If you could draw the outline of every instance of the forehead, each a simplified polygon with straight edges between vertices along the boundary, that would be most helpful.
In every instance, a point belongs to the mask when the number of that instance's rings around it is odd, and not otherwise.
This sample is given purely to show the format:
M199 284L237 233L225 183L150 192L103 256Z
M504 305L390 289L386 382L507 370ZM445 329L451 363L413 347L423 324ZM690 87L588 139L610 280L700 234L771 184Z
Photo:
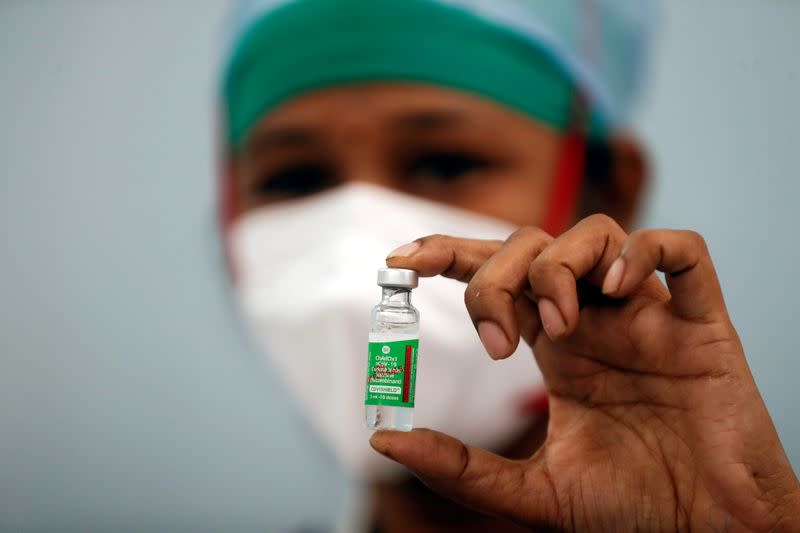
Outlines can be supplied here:
M476 126L491 130L517 130L521 128L551 131L550 127L537 120L485 98L461 91L437 86L414 83L362 83L320 89L301 94L275 108L262 117L247 137L252 138L262 132L284 127L325 128L334 127L342 122L354 120L380 126L410 125L419 127L434 126L450 123L465 127Z

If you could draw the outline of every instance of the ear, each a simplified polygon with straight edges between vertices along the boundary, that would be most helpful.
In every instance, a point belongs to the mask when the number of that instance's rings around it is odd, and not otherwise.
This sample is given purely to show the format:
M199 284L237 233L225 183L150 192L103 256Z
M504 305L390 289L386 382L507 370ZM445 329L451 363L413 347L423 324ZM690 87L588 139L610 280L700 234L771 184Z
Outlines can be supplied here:
M241 210L240 205L239 192L237 187L238 179L238 164L236 160L233 156L226 156L219 161L217 172L217 206L218 222L222 230L226 231L234 220L239 216Z
M643 196L649 173L649 168L647 156L640 143L630 134L622 133L601 144L591 143L587 148L585 184L581 202L583 216L598 212L612 216L624 229L629 229L633 223Z
M225 258L229 273L235 281L237 277L236 266L232 259L228 240L229 230L233 222L240 214L240 204L237 187L238 179L238 165L234 157L227 154L218 158L217 181L217 221L220 239L223 247Z

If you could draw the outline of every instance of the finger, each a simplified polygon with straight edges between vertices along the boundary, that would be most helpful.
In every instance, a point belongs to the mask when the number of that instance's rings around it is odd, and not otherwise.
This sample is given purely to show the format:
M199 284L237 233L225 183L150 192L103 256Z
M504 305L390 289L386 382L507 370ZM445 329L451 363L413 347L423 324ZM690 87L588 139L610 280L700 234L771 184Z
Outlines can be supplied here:
M541 330L541 324L539 312L537 304L527 295L523 294L516 299L515 304L515 311L520 331L520 335L529 346L533 346Z
M531 263L552 240L551 236L538 228L526 227L516 231L506 241L480 268L471 279L465 292L465 304L482 341L490 356L495 359L508 357L515 351L520 339L520 327L518 322L515 303L521 297L525 297L523 292L528 286L527 272Z
M547 475L539 460L512 461L478 448L466 445L450 436L427 429L415 429L410 432L380 431L373 434L370 443L376 451L409 468L427 485L437 492L467 506L529 524L552 522L556 519L556 501L554 492L547 480Z
M724 300L717 276L704 239L697 232L678 230L639 230L631 234L607 275L603 289L606 294L619 297L628 295L656 270L664 272L671 295L670 304L678 315L688 319L704 318L716 312L725 313Z
M537 257L530 267L528 275L531 289L538 302L542 324L548 335L554 339L573 333L579 321L579 306L576 282L580 279L586 279L590 284L599 287L608 268L618 256L627 235L613 219L604 215L594 215L584 219L554 241Z
M440 235L430 235L404 245L391 252L386 259L387 266L394 268L405 268L415 270L422 276L428 277L437 275L441 275L468 283L475 273L502 245L502 241L469 239Z

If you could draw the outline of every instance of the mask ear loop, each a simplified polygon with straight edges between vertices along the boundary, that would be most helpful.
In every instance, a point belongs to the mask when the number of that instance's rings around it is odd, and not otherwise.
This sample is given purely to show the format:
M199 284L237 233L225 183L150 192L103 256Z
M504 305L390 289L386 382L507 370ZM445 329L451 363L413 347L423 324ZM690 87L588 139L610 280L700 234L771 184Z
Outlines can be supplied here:
M589 114L587 101L581 92L576 90L571 103L570 116L567 129L562 142L561 152L556 167L546 213L540 227L550 235L557 236L568 229L575 215L585 172ZM519 410L522 415L540 418L548 413L549 405L547 391L538 390L520 399Z
M558 236L568 228L575 215L584 175L588 129L588 107L586 99L580 91L576 90L572 99L569 122L562 142L561 151L555 170L547 210L540 227L548 233L554 236Z

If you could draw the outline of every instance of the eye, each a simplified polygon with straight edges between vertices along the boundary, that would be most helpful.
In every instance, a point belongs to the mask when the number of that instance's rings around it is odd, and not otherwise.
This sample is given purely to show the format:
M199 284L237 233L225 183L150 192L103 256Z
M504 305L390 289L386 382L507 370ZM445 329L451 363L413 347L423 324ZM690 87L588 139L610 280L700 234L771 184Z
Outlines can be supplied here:
M253 186L253 192L258 195L269 196L300 197L310 195L323 190L333 185L335 175L332 169L324 165L306 163L290 165L273 172L268 173Z
M446 184L457 180L475 171L482 170L489 166L489 162L484 158L468 153L443 151L425 153L412 160L407 169L408 176L423 181Z

